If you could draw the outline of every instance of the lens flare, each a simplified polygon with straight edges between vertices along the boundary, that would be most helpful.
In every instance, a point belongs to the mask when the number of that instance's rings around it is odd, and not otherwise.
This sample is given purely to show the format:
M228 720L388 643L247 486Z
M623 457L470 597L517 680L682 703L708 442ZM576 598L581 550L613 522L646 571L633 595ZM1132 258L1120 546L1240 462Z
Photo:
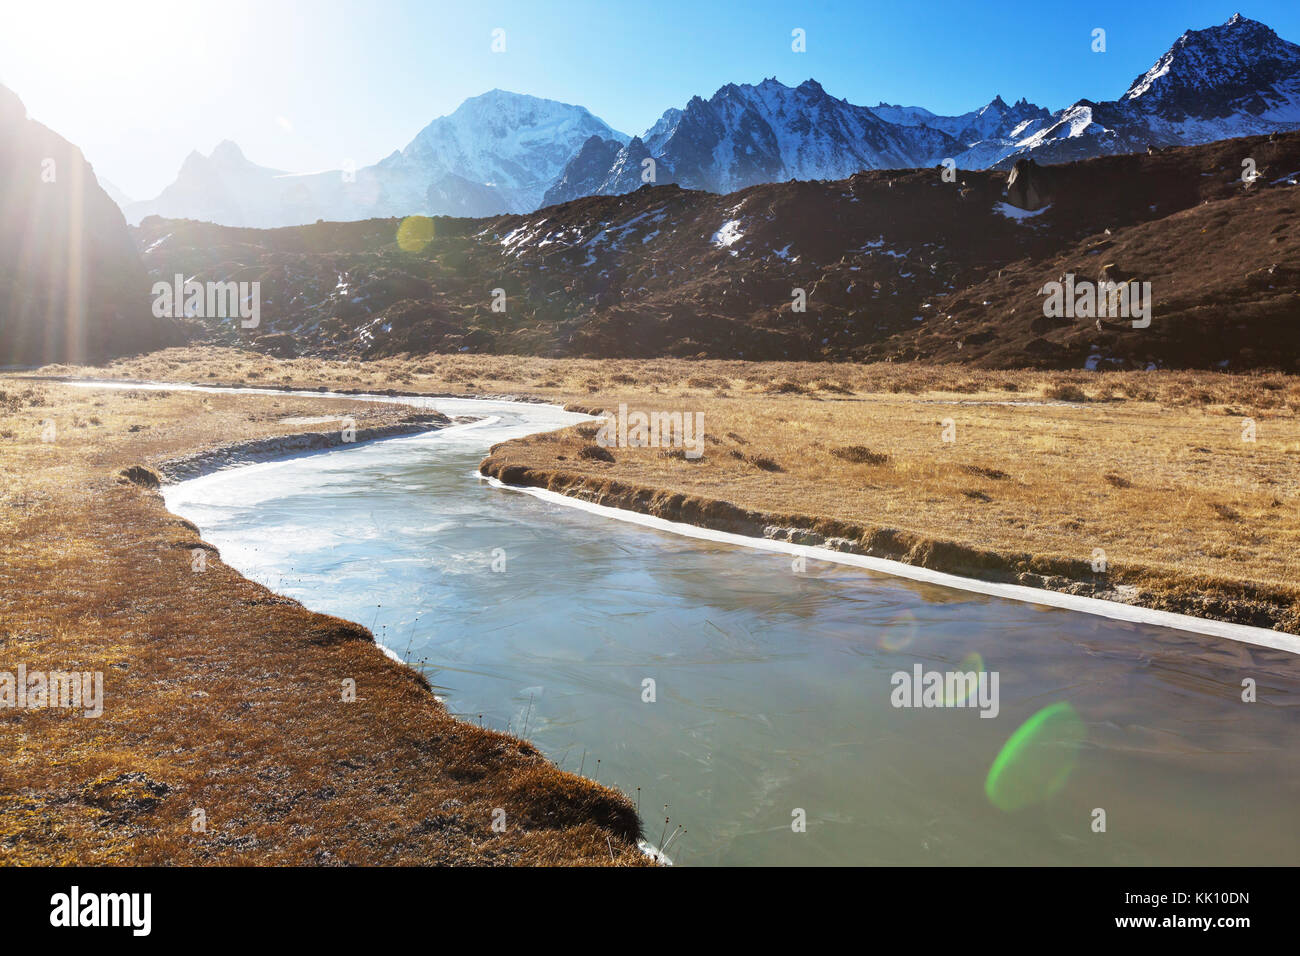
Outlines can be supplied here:
M918 628L917 620L911 612L905 611L889 621L882 630L878 639L879 647L884 650L893 652L902 650L909 646L915 638Z
M956 693L949 693L949 685L945 683L945 706L963 706L975 691L977 685L968 686L963 682L959 682L953 689ZM962 674L973 673L977 676L985 671L985 663L981 655L977 652L970 652L956 666L955 671Z
M1086 736L1086 726L1073 707L1068 702L1058 702L1037 712L1018 728L1002 748L991 767L985 785L986 794L993 805L1004 812L1014 811L1047 799L1063 787L1075 764L1078 752Z
M430 217L414 215L408 217L401 222L397 231L396 241L402 250L408 252L421 252L435 238L435 221Z

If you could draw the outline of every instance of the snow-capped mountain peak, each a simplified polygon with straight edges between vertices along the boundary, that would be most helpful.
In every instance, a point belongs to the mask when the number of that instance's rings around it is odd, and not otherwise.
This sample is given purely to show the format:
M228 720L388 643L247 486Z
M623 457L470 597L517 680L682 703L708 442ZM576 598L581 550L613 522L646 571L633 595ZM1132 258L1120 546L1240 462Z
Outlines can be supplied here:
M1273 30L1263 24L1236 14L1224 24L1185 32L1147 72L1135 79L1119 101L1175 121L1187 116L1225 117L1238 110L1258 115L1286 104L1294 105L1295 81L1300 69L1300 47L1279 38Z
M451 174L498 190L503 200L501 211L530 211L538 206L547 188L560 176L566 164L592 135L626 144L627 136L609 127L583 107L497 89L464 101L452 114L436 119L418 133L392 166L424 177Z
M1142 151L1150 146L1188 145L1300 127L1300 46L1283 40L1265 25L1236 14L1222 25L1184 32L1147 72L1135 79L1119 100L1106 102L1079 101L1053 116L1051 122L1019 143L1015 152L1001 160L1004 165L1020 156L1033 155L1041 161L1058 162L1104 154Z
M794 179L842 178L864 169L927 165L953 152L953 141L941 131L920 127L901 127L882 120L869 109L832 96L813 78L791 87L770 76L757 84L725 84L709 100L694 96L683 109L668 111L642 138L648 150L671 169L680 185L726 192L758 183Z

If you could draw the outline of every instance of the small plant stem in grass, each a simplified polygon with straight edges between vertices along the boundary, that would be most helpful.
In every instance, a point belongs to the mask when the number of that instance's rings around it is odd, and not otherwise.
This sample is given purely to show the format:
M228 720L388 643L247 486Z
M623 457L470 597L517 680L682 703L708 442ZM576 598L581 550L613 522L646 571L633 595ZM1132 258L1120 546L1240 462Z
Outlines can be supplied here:
M413 641L413 636L416 625L418 622L418 614L412 623L411 630L408 636L408 644L404 655L404 659L409 659L410 652Z
M675 864L680 864L681 860L680 859L680 851L678 851L678 858ZM680 835L684 836L687 831L684 827Z
M686 831L679 824L668 838L661 850L661 852L665 853L669 846L676 840L678 836Z

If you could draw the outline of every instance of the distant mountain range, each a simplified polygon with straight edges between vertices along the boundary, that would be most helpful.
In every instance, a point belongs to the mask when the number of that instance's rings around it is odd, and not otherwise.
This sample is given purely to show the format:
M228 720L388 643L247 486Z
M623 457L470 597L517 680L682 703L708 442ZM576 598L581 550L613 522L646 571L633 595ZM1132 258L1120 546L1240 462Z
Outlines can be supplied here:
M474 216L538 207L547 188L560 176L567 162L592 134L621 143L627 139L583 108L534 97L496 90L465 101L454 113L431 122L405 147L370 167L298 175L249 162L235 142L224 141L208 156L192 151L175 180L156 199L127 204L124 211L133 223L149 215L196 219L240 226L267 227L306 223L319 219L346 220L417 213Z
M961 169L981 169L993 166L1015 151L1020 143L1050 125L1054 114L1023 99L1010 106L998 95L984 107L956 116L938 116L920 107L907 107L879 104L872 111L882 119L907 127L927 127L945 132L957 141L956 152L952 157Z
M223 142L207 157L192 152L175 180L156 199L125 204L128 220L137 223L148 214L259 227L418 214L476 217L523 212L588 195L620 195L650 182L724 193L765 182L843 178L863 170L928 167L950 158L962 169L1006 168L1023 156L1054 162L1300 128L1300 46L1279 38L1270 28L1236 14L1223 25L1187 32L1115 102L1083 99L1055 113L1022 99L1009 106L999 95L981 109L946 117L915 106L857 106L830 95L813 79L791 88L770 77L757 85L727 84L706 100L695 96L682 109L671 108L642 136L628 138L579 106L497 90L467 100L451 115L434 120L405 147L371 167L293 175L249 162L234 143Z

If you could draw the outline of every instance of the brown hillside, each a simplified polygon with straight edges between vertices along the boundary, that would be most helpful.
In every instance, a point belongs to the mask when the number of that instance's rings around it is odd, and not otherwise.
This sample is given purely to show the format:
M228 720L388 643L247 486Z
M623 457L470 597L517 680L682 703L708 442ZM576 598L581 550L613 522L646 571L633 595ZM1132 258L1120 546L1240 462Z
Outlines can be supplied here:
M248 333L224 323L208 327L209 341L250 344L272 354L368 357L437 352L599 357L711 357L756 360L947 360L1009 366L1083 367L1092 356L1126 366L1295 367L1295 249L1289 227L1300 164L1300 132L1136 155L1105 157L1031 171L1050 204L1026 219L1005 202L1006 172L966 172L945 183L940 169L861 173L845 181L766 184L723 196L660 185L613 197L588 197L526 214L487 219L376 220L263 231L149 218L138 230L148 267L163 278L181 272L203 279L261 280L263 327ZM1138 337L1120 330L1031 327L1043 282L1073 268L1088 278L1108 262L1152 281L1158 323ZM1248 186L1240 176L1245 158L1253 159L1260 178ZM796 310L797 290L804 290L806 310Z

